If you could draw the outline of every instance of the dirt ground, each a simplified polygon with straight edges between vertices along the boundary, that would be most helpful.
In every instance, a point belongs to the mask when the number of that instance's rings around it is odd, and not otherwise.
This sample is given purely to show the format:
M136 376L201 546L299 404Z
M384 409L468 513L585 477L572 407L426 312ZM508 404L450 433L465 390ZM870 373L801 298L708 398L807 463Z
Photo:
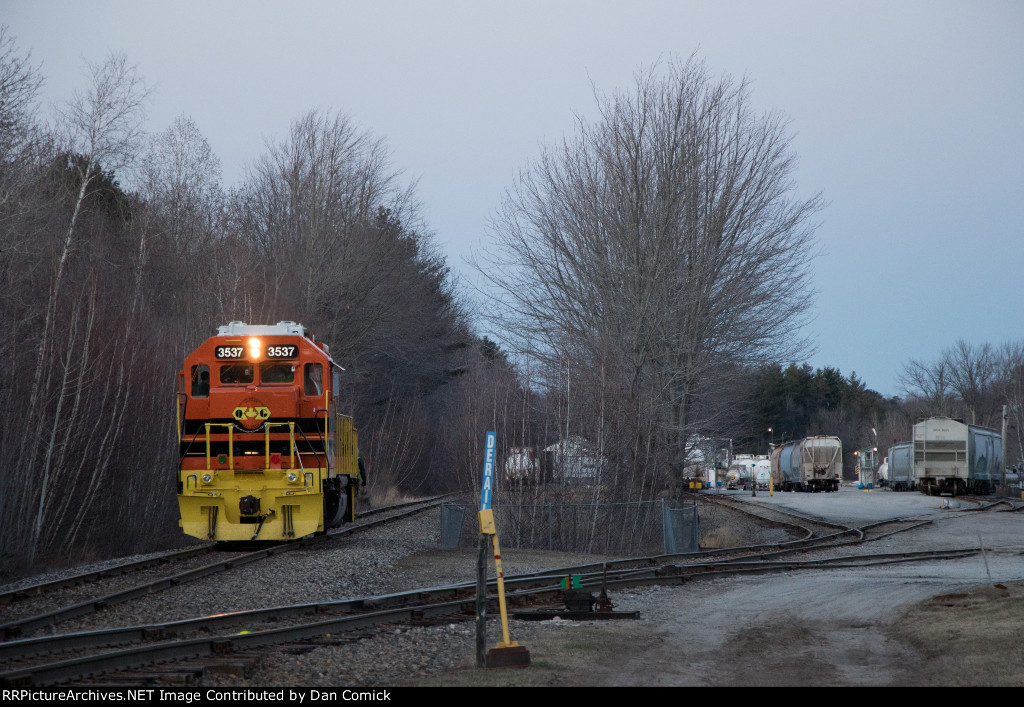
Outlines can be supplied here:
M903 517L911 514L935 519L928 527L856 548L855 553L984 546L987 552L964 559L906 563L859 569L801 570L781 574L695 581L683 587L650 587L612 596L618 611L640 611L639 621L513 623L512 638L530 650L530 668L477 670L471 664L419 685L459 686L1024 686L1024 653L1019 638L1024 632L1024 514L935 509L939 502L906 495L866 500L848 493L841 502L852 504L855 515ZM793 494L777 502L798 505L812 497ZM835 499L830 509L838 516L846 513Z

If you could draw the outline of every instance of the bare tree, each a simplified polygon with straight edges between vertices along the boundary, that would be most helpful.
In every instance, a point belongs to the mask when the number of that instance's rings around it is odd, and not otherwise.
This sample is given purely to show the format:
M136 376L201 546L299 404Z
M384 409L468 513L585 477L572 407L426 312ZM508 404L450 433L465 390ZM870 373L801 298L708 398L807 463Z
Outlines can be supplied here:
M226 199L221 180L221 164L194 122L182 114L167 129L150 140L138 171L137 188L147 207L140 213L149 227L137 229L142 233L151 230L156 241L151 248L173 275L163 280L162 285L173 298L172 312L167 313L178 324L173 327L179 347L186 347L212 332L222 310L218 305L227 286L238 278L222 276L231 266L230 257L222 246Z
M40 154L36 125L32 114L43 79L37 68L31 64L31 53L20 54L6 26L0 26L0 259L6 272L13 264L13 255L24 255L31 237L26 226L25 212L39 205L37 199L25 198L43 191L38 185L43 177L43 170L39 168Z
M974 346L961 339L945 350L931 364L913 359L904 365L900 377L904 392L924 404L923 413L927 415L961 417L971 424L995 426L1001 415L1000 379L1001 372L1000 354L988 343Z
M951 386L965 407L968 421L972 424L992 425L997 418L993 416L1000 404L996 399L995 390L998 365L995 351L989 343L974 346L959 338L943 355L948 364Z
M998 349L997 355L1000 396L1006 406L1008 429L1006 452L1007 466L1020 465L1024 460L1024 339L1006 343Z
M914 359L904 364L899 377L904 395L918 399L924 406L924 415L949 416L952 412L952 393L949 381L948 363L944 360L937 361L934 365Z
M59 119L57 129L63 137L69 156L76 155L82 159L70 159L71 165L77 173L79 184L64 242L57 265L54 285L59 285L61 274L72 246L77 217L90 187L96 178L100 166L110 174L128 166L141 144L146 107L150 92L134 65L129 65L124 54L110 53L104 62L97 64L86 62L87 72L90 78L89 88L84 91L74 90L71 100L57 109Z
M360 430L360 445L375 484L387 478L409 489L420 483L431 464L431 424L443 402L434 393L455 378L457 351L468 340L463 316L444 262L418 214L415 184L403 185L383 140L356 126L345 114L310 111L294 121L285 139L268 143L267 151L255 161L244 184L232 195L228 228L244 268L260 273L255 287L252 276L242 280L250 300L230 296L234 309L225 309L225 316L236 319L239 303L248 306L258 320L299 319L332 345L332 355L346 370L346 412L355 413Z
M205 245L213 237L224 198L221 182L221 164L192 119L183 115L176 118L165 131L153 137L148 146L145 157L139 169L138 187L140 193L152 206L174 244L176 251L187 257Z
M328 275L338 262L347 263L354 252L353 231L376 217L378 206L392 206L399 213L402 193L397 187L398 173L390 167L390 158L383 140L358 129L346 115L312 110L293 122L287 139L267 146L267 152L255 161L246 183L239 192L236 210L242 231L268 263L283 265L267 273L275 287L269 292L271 309L283 301L306 308L323 295L323 288L332 279Z
M0 25L0 158L6 157L8 153L20 141L31 125L33 108L39 90L43 83L38 67L32 65L30 52L23 55L17 50L15 39L9 32L7 25Z
M128 65L124 55L111 54L102 64L86 64L91 81L87 91L75 91L71 100L59 110L58 130L63 136L69 169L76 175L77 189L71 205L71 214L56 254L54 267L47 293L47 303L39 340L37 359L26 415L29 429L36 428L52 430L49 439L35 444L28 435L21 456L32 469L39 460L37 509L34 515L30 540L30 559L39 543L50 489L51 475L60 452L55 435L66 412L66 403L76 410L77 392L81 390L74 377L76 369L70 357L80 360L72 347L89 350L91 328L86 327L81 340L64 339L65 352L58 351L55 346L55 326L68 262L74 248L79 216L90 189L104 174L128 166L141 137L148 90L134 67ZM44 396L53 396L55 404L49 409L43 404ZM77 299L76 305L90 300Z
M810 301L809 268L814 254L812 217L822 204L818 197L796 198L793 177L795 162L785 121L776 113L757 115L751 105L748 81L712 80L704 63L693 57L640 72L632 89L597 98L600 118L594 125L578 118L575 135L522 173L493 223L496 247L475 261L491 286L502 329L509 333L509 342L546 362L551 373L570 365L593 395L586 409L605 411L593 418L588 431L595 438L603 424L609 450L631 485L648 472L652 456L681 470L688 436L724 425L718 382L729 379L731 365L805 355L809 348L797 335Z
M21 54L6 26L0 26L0 276L2 280L0 307L4 320L11 323L8 337L0 343L0 359L9 360L14 354L15 342L21 342L17 323L24 319L26 304L19 295L25 280L33 232L31 212L41 210L38 196L43 190L38 187L43 178L43 170L39 168L39 159L30 138L35 125L32 112L43 79L30 61L31 53Z

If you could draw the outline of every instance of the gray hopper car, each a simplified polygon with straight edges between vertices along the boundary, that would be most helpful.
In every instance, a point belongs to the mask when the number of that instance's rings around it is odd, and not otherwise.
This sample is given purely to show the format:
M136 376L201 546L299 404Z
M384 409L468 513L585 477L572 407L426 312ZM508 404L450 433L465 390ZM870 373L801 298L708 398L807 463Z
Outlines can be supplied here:
M781 445L773 450L770 458L772 481L774 486L784 491L838 491L842 475L842 442L837 436L815 436Z
M987 494L992 492L1001 475L1002 453L1002 442L1000 433L993 429L972 425L948 417L936 417L920 421L913 427L913 463L914 481L919 491L928 495L949 494Z

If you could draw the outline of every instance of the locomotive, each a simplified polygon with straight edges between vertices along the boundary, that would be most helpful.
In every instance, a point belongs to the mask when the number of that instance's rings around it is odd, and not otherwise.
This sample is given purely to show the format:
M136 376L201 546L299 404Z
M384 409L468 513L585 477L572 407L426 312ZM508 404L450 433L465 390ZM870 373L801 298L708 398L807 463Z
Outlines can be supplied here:
M180 460L177 487L181 529L189 536L218 541L282 541L320 533L355 518L355 499L360 476L357 433L351 417L339 413L338 397L343 369L332 360L327 344L316 340L301 324L285 320L274 325L251 325L234 320L188 355L177 377L177 417Z

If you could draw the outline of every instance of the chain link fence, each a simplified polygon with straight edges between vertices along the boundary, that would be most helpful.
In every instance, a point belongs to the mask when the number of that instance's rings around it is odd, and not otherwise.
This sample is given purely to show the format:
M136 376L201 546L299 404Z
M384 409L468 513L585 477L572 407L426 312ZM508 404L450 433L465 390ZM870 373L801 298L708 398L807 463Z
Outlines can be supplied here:
M673 510L662 500L641 502L594 504L560 503L505 505L493 509L500 543L504 547L605 555L620 557L694 551L698 549L698 526L696 505ZM442 505L442 548L475 547L479 533L475 513L468 513L468 505L451 503Z

